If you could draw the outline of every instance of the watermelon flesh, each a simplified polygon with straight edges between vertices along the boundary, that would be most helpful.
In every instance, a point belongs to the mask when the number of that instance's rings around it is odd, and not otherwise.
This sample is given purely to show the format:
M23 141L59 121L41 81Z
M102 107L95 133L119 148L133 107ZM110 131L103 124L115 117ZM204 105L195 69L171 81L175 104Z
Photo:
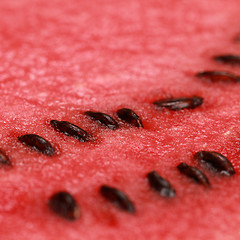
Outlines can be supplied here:
M6 152L12 163L12 169L1 168L0 209L0 238L5 240L12 239L38 240L69 239L172 239L239 239L240 210L238 206L240 201L239 186L239 130L240 83L214 83L197 79L194 74L207 70L222 70L240 74L240 67L226 65L213 61L213 56L220 54L240 54L240 44L236 39L240 31L239 20L240 6L238 0L213 0L207 4L203 1L111 0L95 0L89 1L65 0L0 0L0 72L1 112L0 119L1 133L0 148ZM211 182L211 188L206 189L180 174L176 167L181 162L198 166L193 160L194 153L202 150L217 151L228 157L237 173L232 177L221 177L201 167ZM69 191L81 207L81 218L71 223L51 212L47 204L49 197L57 191ZM190 97L196 95L204 98L204 104L198 108L176 112L156 109L152 103L162 98L177 97ZM125 213L104 199L98 192L103 183L125 191L136 207L136 214ZM55 131L50 124L51 119L68 121L79 126L94 136L94 140L88 143L81 142ZM35 152L18 141L18 137L25 134L38 134L52 143L58 154L52 157ZM151 190L146 179L146 174L154 170L171 182L176 191L176 198L165 199ZM108 114L120 122L120 129L113 131L98 124L84 115L84 111L99 111ZM131 127L117 118L116 111L122 107L132 109L141 117L144 128Z

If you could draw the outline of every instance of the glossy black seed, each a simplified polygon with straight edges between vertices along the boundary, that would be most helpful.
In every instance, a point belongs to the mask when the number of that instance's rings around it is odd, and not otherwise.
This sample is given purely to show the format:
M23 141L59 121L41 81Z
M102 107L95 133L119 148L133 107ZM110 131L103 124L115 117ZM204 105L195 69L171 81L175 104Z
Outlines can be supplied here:
M173 197L177 194L176 193L174 189L168 181L160 176L156 171L153 171L149 173L148 172L147 177L150 187L161 195L161 196L166 197Z
M138 127L143 127L143 126L142 122L140 118L133 110L125 108L121 108L123 109L119 109L117 112L118 117L124 121L131 124L132 125Z
M115 188L110 187L105 185L102 185L100 189L100 194L106 199L111 202L116 206L121 209L128 212L133 213L135 212L135 208L133 204L129 198L121 191Z
M41 137L35 134L28 134L18 137L18 140L22 142L22 143L31 147L35 150L45 155L50 156L51 156L55 154L55 151L51 144L48 141Z
M195 75L199 78L205 79L209 80L213 82L239 82L240 80L240 76L234 74L229 72L223 71L205 71L203 72L198 73Z
M97 121L108 128L112 130L118 129L119 127L118 123L110 116L106 114L101 112L96 112L88 111L84 113L89 116L96 121Z
M154 106L155 104L157 108L166 108L170 110L177 111L185 109L193 109L203 104L203 98L196 96L192 96L194 97L184 98L186 97L180 98L175 98L165 99L159 100L154 102Z
M228 54L230 55L223 55L215 56L214 59L215 61L220 62L224 64L235 65L240 65L240 56L238 55L232 55Z
M225 175L230 176L235 174L235 171L231 163L226 157L221 154L217 152L211 151L199 151L194 155L194 159L199 162L213 170L215 172Z
M72 195L67 192L58 192L51 196L48 203L50 209L55 213L61 216L66 219L71 220L75 220L79 218L80 214L80 210L78 205Z
M0 165L11 166L11 162L9 158L5 153L5 151L4 153L1 149L0 152Z
M69 122L65 121L63 121L51 120L50 123L53 128L57 131L62 133L68 136L70 136L76 139L81 142L88 142L90 139L91 141L91 136L84 130L77 126Z
M187 176L192 179L197 183L203 185L207 187L210 185L208 178L197 168L192 166L190 166L185 163L180 163L177 167L181 173Z

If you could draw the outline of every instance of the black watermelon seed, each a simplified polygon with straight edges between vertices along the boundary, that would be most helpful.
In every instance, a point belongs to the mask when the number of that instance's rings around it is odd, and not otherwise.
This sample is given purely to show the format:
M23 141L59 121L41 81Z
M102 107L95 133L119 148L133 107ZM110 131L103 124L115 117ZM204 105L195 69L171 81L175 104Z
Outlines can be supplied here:
M214 59L215 61L220 62L224 64L236 65L240 65L240 56L238 55L232 55L228 54L230 55L223 55L215 56Z
M153 171L149 173L148 172L147 177L150 187L161 195L161 196L166 197L173 197L177 194L176 193L174 189L168 181L160 176L156 171Z
M118 117L124 121L133 125L134 126L139 127L143 127L143 126L142 122L140 118L133 110L125 108L121 108L123 109L119 109L117 112Z
M62 133L68 136L70 136L76 139L81 142L88 142L91 138L91 137L86 131L75 125L69 122L65 121L63 121L51 120L50 123L53 128L57 131Z
M41 137L35 134L28 134L18 137L18 140L22 142L22 143L31 147L35 150L45 155L50 156L51 156L55 154L55 151L51 144L48 141Z
M193 109L203 104L203 98L197 96L194 96L189 98L182 97L184 98L176 98L164 99L156 101L152 104L156 105L157 108L166 108L170 110L177 111L185 109Z
M66 219L71 220L75 220L79 218L80 214L80 210L78 205L72 195L67 192L58 192L51 196L48 202L49 208L55 213L61 216Z
M187 176L192 179L197 183L203 185L207 187L210 185L208 178L197 168L189 165L185 163L180 163L177 167L181 173Z
M209 80L213 82L239 82L240 80L240 76L234 74L229 72L223 71L205 71L203 72L198 73L195 75L199 78L205 79Z
M96 121L97 121L108 128L112 130L118 129L119 127L118 123L110 116L106 114L101 112L96 112L88 111L84 113L86 114L86 115L90 117Z
M199 151L194 155L194 159L199 162L206 165L215 172L225 175L230 176L235 174L235 171L231 163L226 157L221 154L217 152L211 151Z
M103 185L102 187L101 185L100 191L101 195L106 199L111 202L116 206L121 209L128 212L133 213L135 212L135 208L133 204L129 198L121 191L115 188L110 187L105 185Z
M0 151L0 165L4 165L7 166L5 165L11 166L11 162L8 156L1 150Z

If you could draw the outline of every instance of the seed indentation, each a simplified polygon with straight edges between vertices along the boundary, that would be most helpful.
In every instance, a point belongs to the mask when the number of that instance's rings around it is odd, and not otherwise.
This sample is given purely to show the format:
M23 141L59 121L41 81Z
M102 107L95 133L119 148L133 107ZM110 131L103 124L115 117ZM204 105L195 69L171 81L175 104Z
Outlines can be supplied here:
M121 209L128 212L133 213L136 211L134 206L133 204L126 194L119 190L115 188L104 185L102 187L101 185L100 191L101 195L106 199L111 202L116 206Z
M78 205L72 195L67 192L59 192L54 194L53 194L50 198L48 202L49 207L53 212L62 217L69 220L75 220L79 218L80 214L80 209Z
M33 149L45 155L50 156L54 155L55 153L55 151L51 144L45 139L35 134L28 134L18 137L18 140L22 142L24 144L31 147Z
M11 162L9 158L4 151L0 150L0 165L4 165L7 166L5 165L11 166Z
M50 123L53 128L57 131L62 133L68 136L70 136L76 139L81 142L88 142L90 139L91 141L91 136L84 130L77 126L69 122L65 121L63 121L51 120Z
M174 189L168 181L160 176L156 171L153 171L149 173L148 172L147 177L150 187L161 195L161 196L166 197L173 197L177 194L176 193Z
M185 163L180 163L177 167L181 173L187 176L192 179L197 183L206 186L207 188L210 184L208 179L203 172L202 172L197 168L189 165Z
M143 126L142 122L140 118L133 110L125 108L121 108L123 109L119 109L117 112L118 117L124 121L134 126L139 127L143 127Z
M198 78L205 79L209 80L213 82L239 82L240 80L240 76L234 74L229 72L223 71L205 71L203 72L197 73L196 75Z
M178 98L163 99L161 100L155 101L154 104L158 108L166 108L170 110L177 111L185 109L193 109L203 104L203 99L202 97L194 96L193 97L186 98L188 97Z
M206 165L215 172L225 175L230 176L235 174L235 171L233 166L229 160L224 156L221 154L217 152L211 151L200 151L196 153L195 152L194 159L197 161L203 164L204 165Z
M94 120L100 123L108 128L112 130L118 129L119 127L118 123L110 116L106 114L101 112L96 112L88 111L86 112L85 113L85 114L92 118Z
M223 55L215 56L214 59L215 61L220 62L224 64L235 65L240 65L240 56L238 55L233 55L229 54L227 55Z

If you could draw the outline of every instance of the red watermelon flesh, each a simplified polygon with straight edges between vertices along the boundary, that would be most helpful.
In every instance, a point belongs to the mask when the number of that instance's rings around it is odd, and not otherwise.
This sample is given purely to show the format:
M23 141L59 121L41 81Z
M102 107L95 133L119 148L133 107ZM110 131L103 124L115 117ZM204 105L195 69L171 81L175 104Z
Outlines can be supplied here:
M12 168L1 168L0 209L0 239L36 240L149 239L200 239L240 239L239 180L240 102L240 83L213 82L195 78L195 74L207 70L229 71L240 75L240 67L213 62L213 56L223 54L240 54L240 43L237 38L240 31L239 16L240 6L238 0L187 1L127 0L94 0L90 1L68 0L0 0L0 82L1 86L0 119L1 132L0 149L4 150L12 162ZM203 150L217 151L229 158L237 173L232 177L219 176L199 166L193 159L194 153ZM49 210L47 202L50 196L59 191L67 191L73 195L81 209L81 217L72 222L58 216ZM196 109L178 111L158 110L151 104L156 100L172 97L189 97L197 95L204 98L204 104ZM99 187L104 184L115 187L125 192L136 206L136 214L125 213L104 199L99 193ZM95 138L90 143L83 143L55 131L49 124L52 119L68 121L88 131ZM17 137L29 133L37 134L50 141L58 153L53 157L45 156L30 149L18 141ZM157 170L161 176L169 180L176 191L176 198L165 199L151 190L146 179L147 172ZM209 178L212 186L208 189L199 185L179 173L176 167L181 161L199 167ZM88 110L107 113L120 122L120 128L114 131L107 129L82 114ZM144 128L131 127L117 118L116 111L123 107L133 109L142 119Z

